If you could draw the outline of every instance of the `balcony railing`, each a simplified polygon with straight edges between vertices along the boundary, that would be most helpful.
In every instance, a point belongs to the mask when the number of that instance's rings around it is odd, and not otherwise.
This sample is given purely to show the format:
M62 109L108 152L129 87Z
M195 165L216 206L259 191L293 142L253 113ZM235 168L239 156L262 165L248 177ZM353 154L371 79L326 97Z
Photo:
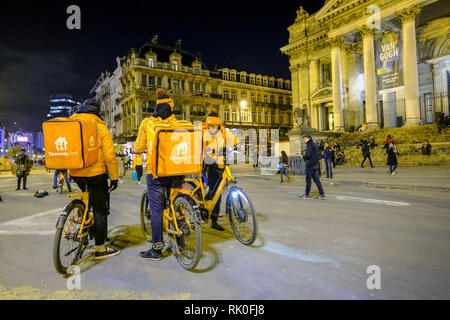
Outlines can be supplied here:
M156 63L152 68L149 64L145 59L136 58L134 64L136 66L137 66L156 69L163 70L167 70L175 72L179 72L188 74L197 75L208 77L210 76L210 74L208 70L200 70L197 74L194 68L186 66L181 66L176 70L173 69L169 63L162 63L160 62Z

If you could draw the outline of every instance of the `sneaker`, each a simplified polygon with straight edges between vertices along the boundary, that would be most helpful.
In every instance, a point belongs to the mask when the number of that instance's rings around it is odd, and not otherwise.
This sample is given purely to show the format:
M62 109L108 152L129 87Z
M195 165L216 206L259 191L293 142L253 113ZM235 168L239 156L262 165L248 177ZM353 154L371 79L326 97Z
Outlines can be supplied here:
M17 191L21 189L19 188L14 189Z
M395 175L396 174L394 170L392 173L392 175Z
M154 250L152 247L151 249L139 253L139 256L143 259L148 259L158 261L162 259L162 257L161 250Z
M281 180L280 183L283 183L285 181Z
M297 197L299 198L306 199L310 199L311 198L310 195L304 194Z
M314 198L314 199L319 200L326 200L326 196L324 195L320 195L315 197Z
M114 256L115 256L121 253L120 252L119 250L115 250L110 248L106 248L106 251L102 252L99 252L97 251L94 256L94 260L100 260Z
M224 231L226 230L215 221L213 221L211 225L211 228L219 231Z

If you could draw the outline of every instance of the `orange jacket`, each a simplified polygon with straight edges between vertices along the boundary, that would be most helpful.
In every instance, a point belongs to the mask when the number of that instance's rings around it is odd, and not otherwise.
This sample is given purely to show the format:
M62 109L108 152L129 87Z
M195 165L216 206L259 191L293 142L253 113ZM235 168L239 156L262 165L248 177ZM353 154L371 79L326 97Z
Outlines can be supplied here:
M220 168L224 168L224 158L222 150L227 145L233 147L240 142L239 141L238 138L229 131L226 131L224 127L221 125L219 130L215 135L211 134L207 126L202 126L203 132L203 148L204 156L210 157L218 164Z
M79 113L81 114L76 114L70 117L72 119L88 119L95 120L97 123L99 154L98 162L94 166L82 169L71 169L71 176L78 177L90 177L99 175L105 173L107 167L111 180L118 180L118 165L115 153L114 144L113 140L108 128L106 127L105 122L95 115L86 113Z

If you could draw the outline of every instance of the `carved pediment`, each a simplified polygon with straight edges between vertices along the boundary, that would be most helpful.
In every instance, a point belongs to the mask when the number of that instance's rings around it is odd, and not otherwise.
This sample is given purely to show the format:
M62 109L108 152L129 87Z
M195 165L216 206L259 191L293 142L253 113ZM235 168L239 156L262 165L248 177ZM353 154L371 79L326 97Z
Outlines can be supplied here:
M344 13L351 11L356 8L362 6L370 0L329 0L315 15L315 19L320 23L322 23L329 20L333 20L334 17L340 16Z

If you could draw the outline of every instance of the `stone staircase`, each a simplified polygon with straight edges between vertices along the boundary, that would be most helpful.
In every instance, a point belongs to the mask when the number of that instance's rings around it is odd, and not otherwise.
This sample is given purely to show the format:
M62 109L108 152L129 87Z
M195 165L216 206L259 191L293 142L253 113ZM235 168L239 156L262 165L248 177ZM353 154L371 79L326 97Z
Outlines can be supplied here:
M375 138L376 147L371 150L371 157L375 166L382 166L386 165L387 155L384 146L387 135L391 135L396 143L399 154L398 161L400 166L440 165L446 166L450 166L450 129L439 134L435 125L427 125L423 126L394 128L375 130L364 132L342 133L330 133L328 138L332 141L338 142L345 154L346 160L345 165L353 166L360 165L363 158L361 148L356 148L361 139L369 139L371 136ZM421 151L422 143L427 139L432 146L432 153L430 156L422 155ZM366 159L365 166L370 165Z

